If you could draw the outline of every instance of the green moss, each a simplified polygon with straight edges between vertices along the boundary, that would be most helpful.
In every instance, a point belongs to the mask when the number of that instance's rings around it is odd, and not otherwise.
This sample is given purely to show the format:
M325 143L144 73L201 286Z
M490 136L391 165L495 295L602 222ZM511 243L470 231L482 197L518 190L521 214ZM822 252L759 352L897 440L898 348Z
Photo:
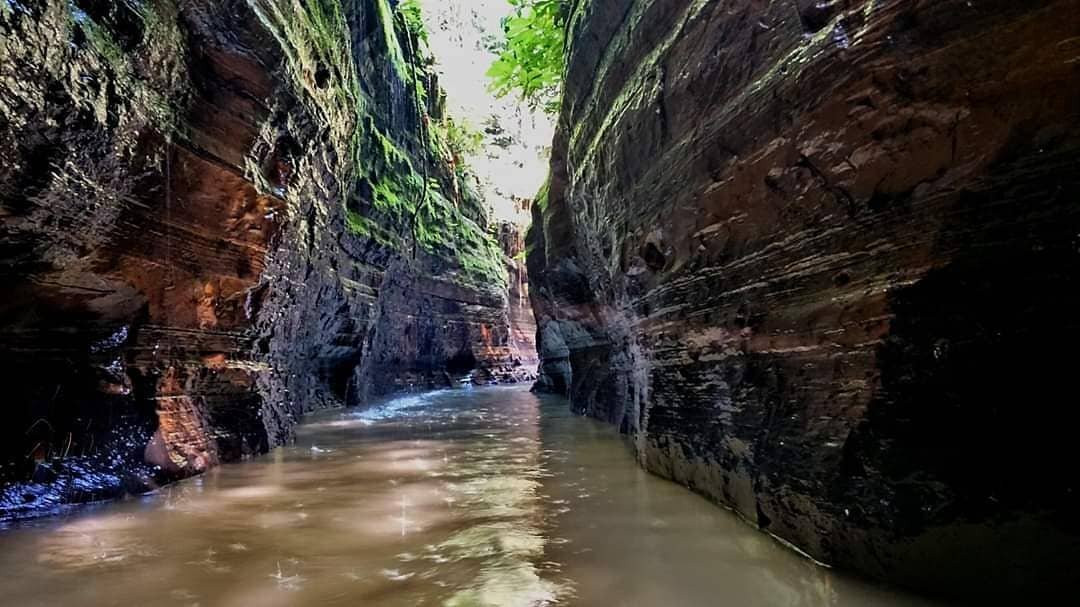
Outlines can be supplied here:
M542 211L546 210L548 203L550 184L550 177L545 180L540 189L535 196L534 203Z
M329 126L333 147L343 156L342 171L338 176L343 200L349 197L362 160L363 122L371 102L362 91L352 55L352 38L340 2L336 0L255 0L250 3L261 22L275 36L285 55L286 68L294 87L310 109Z
M376 7L391 65L403 81L408 82L410 78L409 70L407 66L401 46L398 41L395 29L393 12L386 0L375 0Z
M388 248L400 248L403 246L399 238L395 235L389 232L378 222L353 210L346 210L346 220L348 229L353 233L359 236L369 238Z
M79 22L85 34L89 45L118 75L125 74L129 71L125 54L106 29L100 26L88 17L83 17Z
M424 184L424 165L439 165L447 155L444 135L433 132L439 129L422 129L412 134L423 153L414 156L389 132L383 130L376 115L379 105L362 89L353 56L351 33L340 0L251 0L258 15L284 49L288 74L305 105L329 124L333 147L342 153L338 179L342 201L356 200L357 184L363 181L370 185L370 200L359 200L359 210L346 209L346 227L351 232L407 254L415 231L416 244L433 255L453 260L460 269L460 280L480 284L506 284L498 243L449 201L439 181L430 177ZM369 48L385 49L385 55L378 59L390 62L392 76L401 80L423 108L430 93L423 86L429 79L421 75L425 61L417 50L407 58L402 46L405 35L422 23L416 2L404 2L404 19L397 19L386 0L373 0L380 27L375 31L385 39L374 42ZM423 40L422 30L414 29L418 39Z
M458 213L447 213L452 207L436 193L433 198L434 204L428 205L420 211L417 235L418 243L432 253L453 254L462 268L464 281L480 285L505 286L508 280L503 262L502 252L497 242L474 222Z
M184 59L186 55L184 37L178 26L179 17L176 5L171 1L154 3L146 3L140 6L139 12L144 24L142 45L147 49L150 62L157 71L157 77L173 83L185 81L187 68ZM144 86L141 92L141 97L150 114L154 116L158 124L172 131L177 130L179 119L179 107L186 103L183 96L173 96L156 87Z
M80 30L85 37L87 50L94 55L116 87L123 102L134 110L134 115L147 119L155 128L168 135L177 130L179 115L178 108L185 104L184 86L187 78L183 60L185 53L183 37L179 30L177 8L171 0L158 0L128 7L143 21L142 36L138 48L131 52L125 52L115 39L111 31L72 4L68 4L69 32ZM107 99L102 97L94 102L95 115L102 124L107 123L109 112L118 110L109 107ZM131 59L136 56L141 57L146 65L153 66L151 71L137 69Z

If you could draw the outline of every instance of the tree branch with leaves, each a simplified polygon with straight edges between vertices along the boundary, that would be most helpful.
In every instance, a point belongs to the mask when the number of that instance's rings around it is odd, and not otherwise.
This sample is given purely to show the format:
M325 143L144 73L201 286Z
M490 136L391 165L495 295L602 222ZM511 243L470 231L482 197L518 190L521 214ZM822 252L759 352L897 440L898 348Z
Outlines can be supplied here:
M491 80L490 90L499 98L515 92L533 108L539 107L549 114L557 111L560 99L564 60L563 50L565 26L570 4L568 0L507 0L514 8L514 13L502 20L505 38L497 48L499 56L486 73Z

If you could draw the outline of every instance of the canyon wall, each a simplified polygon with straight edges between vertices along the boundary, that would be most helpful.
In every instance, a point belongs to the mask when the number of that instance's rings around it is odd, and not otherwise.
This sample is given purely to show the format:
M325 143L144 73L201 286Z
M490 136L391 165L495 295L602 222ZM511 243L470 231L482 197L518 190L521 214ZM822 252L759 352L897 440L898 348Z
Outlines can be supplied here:
M535 207L527 253L543 368L537 388L568 394L575 410L609 421L631 435L643 466L700 492L819 561L905 586L982 602L1047 600L1070 582L1080 561L1079 488L1071 439L1077 424L1068 348L1080 335L1080 205L1080 3L1074 0L990 1L834 0L808 1L577 0L568 27L566 80L548 190Z
M4 389L0 518L47 512L63 504L136 492L283 444L301 413L326 406L354 405L393 390L528 378L531 340L521 353L509 319L521 309L515 249L504 251L466 172L452 163L441 94L418 32L384 0L151 0L135 3L92 0L4 1L0 5L0 372Z

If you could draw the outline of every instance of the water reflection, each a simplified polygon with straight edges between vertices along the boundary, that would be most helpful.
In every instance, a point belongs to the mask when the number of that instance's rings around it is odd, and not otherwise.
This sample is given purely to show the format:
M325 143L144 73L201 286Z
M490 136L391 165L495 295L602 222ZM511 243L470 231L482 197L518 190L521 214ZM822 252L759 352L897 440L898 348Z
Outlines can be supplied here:
M0 603L15 605L550 605L915 605L919 602L836 576L801 559L696 496L640 471L618 436L608 427L570 416L563 401L538 399L521 388L495 388L404 397L366 411L318 416L300 429L297 444L252 462L223 467L141 499L81 510L64 519L47 519L0 532Z
M544 466L551 475L545 485L545 503L556 518L545 530L548 536L546 572L575 597L575 605L674 605L819 607L930 606L928 601L897 594L829 571L800 557L735 517L682 487L648 474L635 465L627 444L605 424L573 415L559 399L548 399L542 403L541 437Z

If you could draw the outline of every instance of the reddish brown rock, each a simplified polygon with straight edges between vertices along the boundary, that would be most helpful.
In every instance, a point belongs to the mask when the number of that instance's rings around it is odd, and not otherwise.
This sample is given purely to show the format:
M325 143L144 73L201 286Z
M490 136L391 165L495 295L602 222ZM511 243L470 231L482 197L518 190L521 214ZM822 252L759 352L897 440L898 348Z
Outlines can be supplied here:
M330 57L309 29L311 6L276 0L113 3L91 0L28 2L0 2L0 281L0 377L7 405L0 442L0 516L39 513L64 503L121 495L263 451L290 439L293 425L306 410L365 402L368 396L398 389L442 386L475 376L478 382L522 378L508 312L511 295L501 268L508 260L490 234L481 201L467 190L418 114L414 83L433 101L423 113L438 114L438 91L400 18L384 25L386 2L342 3L323 36L336 36Z
M595 0L576 4L569 31L567 80L547 202L536 209L528 263L544 368L538 387L569 393L576 409L610 421L633 435L641 464L729 507L820 561L907 586L984 601L1043 600L1067 585L1080 558L1075 512L1080 488L1069 444L1076 423L1066 348L1080 333L1076 316L1080 270L1080 180L1080 4L1073 0L1022 2L720 2Z

